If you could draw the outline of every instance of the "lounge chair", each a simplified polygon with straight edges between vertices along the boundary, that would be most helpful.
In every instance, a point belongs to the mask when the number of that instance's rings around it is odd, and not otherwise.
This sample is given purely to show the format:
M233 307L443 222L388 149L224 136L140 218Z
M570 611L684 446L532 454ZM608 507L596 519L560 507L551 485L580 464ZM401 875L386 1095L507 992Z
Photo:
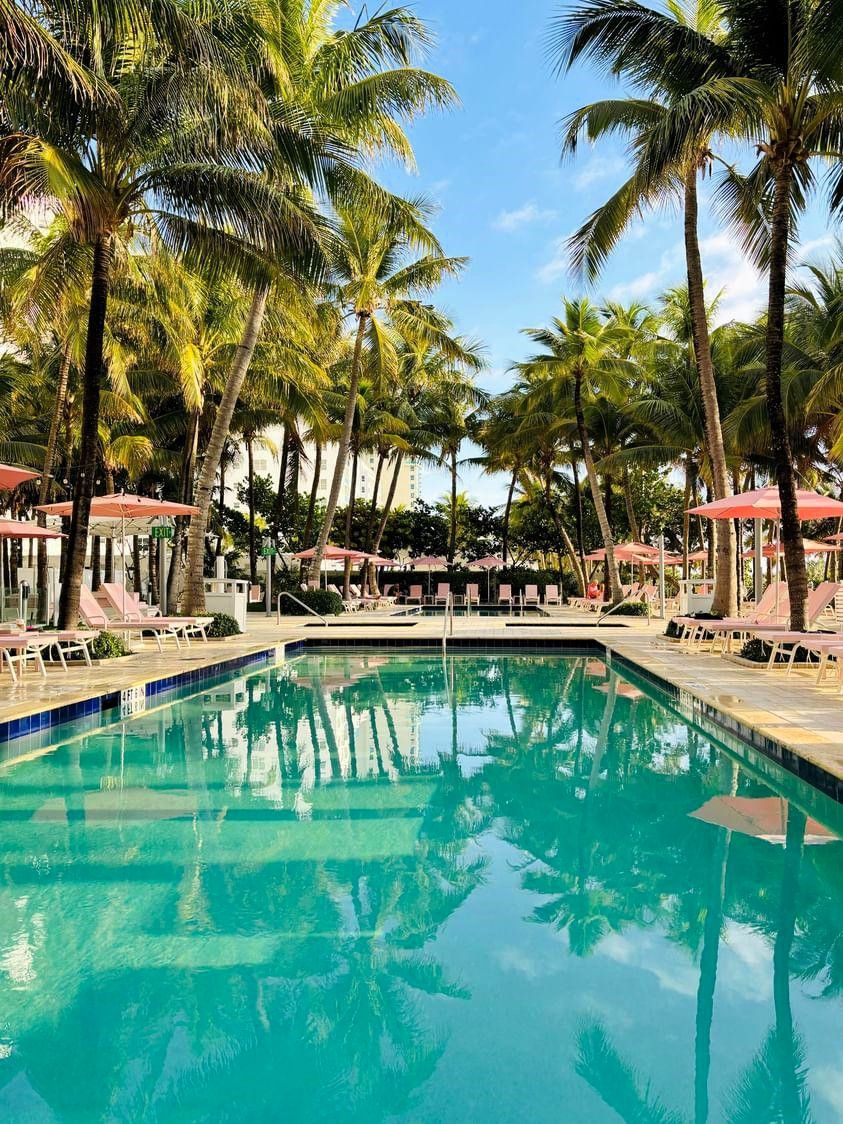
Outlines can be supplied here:
M799 651L810 652L820 657L817 682L821 682L827 666L829 657L838 646L843 646L843 605L840 598L843 593L843 583L823 582L809 593L806 605L806 617L809 628L826 624L835 628L835 632L814 631L796 632L785 630L771 630L769 626L750 630L751 634L764 640L772 646L768 666L773 667L780 651L787 645L792 645L788 662L788 675L792 670Z
M468 583L466 587L466 600L467 604L479 604L480 602L479 584Z
M344 612L355 612L361 609L362 605L359 598L351 597L347 600L343 598L343 593L336 584L330 583L327 586L328 591L335 593L341 599Z
M507 604L512 607L513 601L512 589L510 584L500 584L498 591L497 605Z
M783 631L786 626L789 615L789 601L786 582L773 582L764 592L759 602L748 616L722 619L704 619L684 617L674 618L683 629L681 641L686 642L689 651L695 644L697 650L701 650L708 637L713 652L719 638L724 651L730 651L734 640L751 632L769 629Z
M522 605L534 605L538 606L540 603L540 598L537 584L527 584L525 587L522 600Z
M562 605L562 600L559 591L558 585L553 584L545 586L544 597L544 605Z
M79 612L84 623L88 628L128 634L137 633L141 636L146 630L152 634L159 651L163 651L162 638L170 637L175 640L176 646L180 648L180 629L174 628L172 624L163 618L148 619L144 621L116 619L108 615L89 588L83 585L80 590L80 599Z
M447 604L450 596L450 584L442 582L437 584L437 589L434 601L435 604Z
M132 620L145 626L150 623L157 625L165 621L169 623L189 645L191 636L207 640L206 630L213 618L209 616L173 616L163 617L157 608L151 608L141 601L138 594L129 592L115 583L103 583L99 591L105 599L106 615L111 610L122 618Z
M415 603L421 604L423 599L423 589L422 585L410 585L409 593L405 596L404 600L406 604Z
M0 634L0 656L8 668L14 685L18 683L18 673L15 668L16 663L21 672L25 671L28 661L33 659L42 677L46 679L47 675L42 653L57 641L57 633L23 632Z

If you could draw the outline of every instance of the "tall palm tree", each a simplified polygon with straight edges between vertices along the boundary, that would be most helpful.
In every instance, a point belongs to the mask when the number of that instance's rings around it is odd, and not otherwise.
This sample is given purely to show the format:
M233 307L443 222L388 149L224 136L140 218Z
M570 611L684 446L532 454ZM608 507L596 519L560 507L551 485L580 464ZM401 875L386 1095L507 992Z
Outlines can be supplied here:
M695 0L669 3L664 13L622 0L593 0L559 17L551 42L560 68L569 67L582 58L594 59L604 69L632 80L637 90L628 97L602 101L581 107L564 121L563 152L573 154L583 133L592 141L619 132L629 137L634 166L631 175L604 205L594 212L569 241L575 265L594 278L631 223L642 211L675 194L682 198L690 338L701 387L714 496L719 499L733 494L724 445L715 369L711 352L709 311L706 306L698 227L698 181L716 158L711 149L711 131L699 130L692 140L656 178L647 174L651 145L657 144L662 130L691 90L705 77L706 50L715 51L725 33L719 0ZM736 537L731 520L716 522L717 561L713 611L726 616L736 612ZM674 53L664 57L669 43Z
M305 157L295 165L295 173L339 207L356 207L374 222L396 220L400 213L411 226L416 222L413 210L380 190L358 167L362 157L384 149L410 161L412 148L400 124L431 108L450 105L456 97L448 82L413 65L413 59L430 45L430 35L426 26L406 8L395 8L358 21L350 31L334 26L339 5L333 0L276 0L270 20L271 65L261 71L275 146L267 171L274 179L280 167L289 172L290 158ZM272 273L256 284L253 300L203 461L195 495L201 513L190 522L186 611L196 613L204 608L203 564L204 539L214 482L236 399L244 382L261 329ZM300 260L297 273L312 273L313 261Z
M108 302L116 266L130 254L133 240L153 229L166 245L210 259L226 253L241 259L245 247L286 257L314 244L314 220L289 184L271 185L250 169L254 150L268 137L254 108L256 88L225 46L248 23L221 2L198 21L184 12L179 22L152 4L142 34L130 23L111 20L108 9L61 9L62 17L47 8L45 20L56 15L57 35L69 55L86 59L106 93L88 113L78 114L73 97L53 97L48 115L23 98L9 102L4 126L25 138L4 168L18 187L11 204L22 207L34 196L44 198L66 219L71 236L92 250L91 289L83 380L82 435L60 610L60 623L69 628L76 624L96 463L96 440L104 362L103 346ZM187 106L196 106L192 129L184 129Z
M466 259L446 257L433 233L424 225L425 206L417 206L391 216L378 215L369 208L339 208L333 265L340 300L355 321L354 348L351 360L344 415L337 445L337 454L326 509L311 568L317 573L332 530L350 446L358 392L364 367L364 345L386 377L395 377L399 365L394 332L420 338L444 350L450 349L449 321L419 298L439 286L444 278L458 274Z
M563 318L555 318L547 328L525 329L525 335L544 349L521 366L563 393L570 393L582 457L605 550L610 601L616 605L623 597L614 548L614 541L593 457L585 413L585 401L587 397L616 382L619 376L628 376L634 367L630 360L622 358L629 336L629 327L604 315L586 299L564 300Z

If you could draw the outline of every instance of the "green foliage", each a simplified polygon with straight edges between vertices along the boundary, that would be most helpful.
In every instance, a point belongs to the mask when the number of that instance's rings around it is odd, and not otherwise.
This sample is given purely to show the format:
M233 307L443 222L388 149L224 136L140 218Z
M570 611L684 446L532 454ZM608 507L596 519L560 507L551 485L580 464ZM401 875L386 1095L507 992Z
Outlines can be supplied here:
M750 661L760 663L768 663L772 649L771 645L759 637L755 637L746 641L740 650L740 657ZM790 652L778 650L775 662L781 664L787 663L790 657Z
M304 591L299 589L293 591L297 601L323 616L337 616L343 612L343 601L339 594L329 590L315 589ZM280 611L282 615L299 616L303 614L302 606L288 598L281 598L280 605Z
M90 652L93 659L105 660L123 657L130 654L130 650L124 639L120 636L108 631L101 631L92 642Z
M649 608L646 603L639 601L629 601L621 604L613 611L612 616L646 617L649 616Z
M241 631L237 622L233 617L228 614L222 613L215 613L207 630L207 634L209 638L217 639L235 635L239 635Z

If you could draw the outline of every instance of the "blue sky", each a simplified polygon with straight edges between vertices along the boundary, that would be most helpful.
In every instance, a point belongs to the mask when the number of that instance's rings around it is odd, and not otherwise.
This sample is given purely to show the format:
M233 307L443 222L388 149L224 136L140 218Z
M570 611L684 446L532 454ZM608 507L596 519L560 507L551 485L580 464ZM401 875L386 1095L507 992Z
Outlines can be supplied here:
M583 146L575 161L559 165L558 122L571 110L601 97L616 96L621 87L583 66L560 78L554 76L544 46L550 21L562 4L554 0L415 0L414 11L433 27L439 42L427 65L453 82L462 101L460 109L422 119L411 131L419 163L419 176L410 178L397 169L388 169L383 177L393 189L427 194L440 205L435 227L448 253L469 256L471 261L461 280L445 285L439 297L463 333L481 338L487 345L489 366L481 381L491 392L503 390L511 380L507 367L529 349L519 329L544 323L557 312L563 294L572 295L580 288L568 272L563 240L623 179L625 163L622 145ZM680 217L673 211L656 213L635 226L614 255L591 296L648 300L684 278ZM709 294L723 290L719 315L721 320L751 318L763 305L763 284L737 248L734 237L717 225L703 205L701 216L702 247ZM505 484L466 467L461 486L478 502L500 502ZM818 209L803 224L803 246L814 257L832 242ZM446 490L445 475L430 469L423 478L423 496L435 500Z

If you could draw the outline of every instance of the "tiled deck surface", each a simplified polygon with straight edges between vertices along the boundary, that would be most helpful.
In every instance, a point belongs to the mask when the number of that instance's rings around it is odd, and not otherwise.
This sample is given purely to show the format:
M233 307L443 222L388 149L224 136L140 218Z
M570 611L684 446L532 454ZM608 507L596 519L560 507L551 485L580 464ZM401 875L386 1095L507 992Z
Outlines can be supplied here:
M516 617L455 618L454 627L455 642L542 644L599 644L791 750L832 775L843 779L843 698L833 675L824 688L814 686L814 672L797 670L788 678L782 669L745 668L716 655L684 653L662 636L662 623L625 619L625 627L595 626L593 617L564 609L549 619L519 621ZM204 644L198 641L180 651L171 645L161 655L151 642L131 661L70 670L67 674L51 667L46 681L31 670L18 686L11 685L7 671L0 674L0 722L64 705L270 649L289 640L321 641L409 646L422 643L442 645L442 618L407 618L396 628L396 619L384 611L339 618L326 629L312 618L285 618L279 627L274 620L253 615L246 636Z

